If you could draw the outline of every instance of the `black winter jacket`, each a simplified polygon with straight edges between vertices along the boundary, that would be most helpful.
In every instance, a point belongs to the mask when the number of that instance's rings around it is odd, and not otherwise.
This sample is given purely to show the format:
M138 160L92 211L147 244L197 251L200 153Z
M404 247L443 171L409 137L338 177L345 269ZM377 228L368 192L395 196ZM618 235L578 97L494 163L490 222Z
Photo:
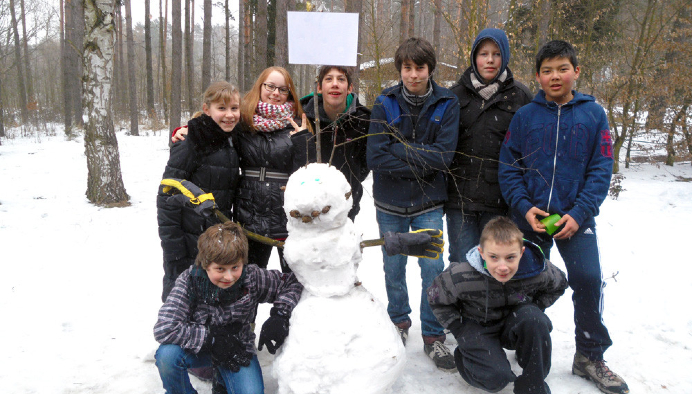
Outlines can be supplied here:
M171 146L169 159L162 178L176 178L189 180L206 192L212 193L219 208L227 217L232 218L232 209L237 187L240 177L238 156L230 140L230 133L225 133L210 116L204 115L191 119L188 123L188 135L186 139ZM169 202L169 197L160 186L157 198L157 216L160 236L164 257L164 271L163 296L164 301L173 286L178 275L194 263L197 253L197 238L211 225L218 222L213 218L205 219L190 209Z
M517 305L525 303L533 303L543 310L553 305L564 292L568 286L566 274L547 260L538 246L528 241L523 241L526 248L514 277L505 283L498 282L484 267L483 260L477 248L471 250L467 255L468 262L453 262L439 275L435 279L427 291L428 301L435 316L442 326L451 330L455 337L459 337L459 329L462 319L471 319L484 326L494 325L507 318Z
M370 110L360 104L355 96L349 108L333 122L326 115L321 96L318 96L318 102L321 132L320 137L322 162L329 163L343 173L352 189L353 207L348 215L353 220L360 209L360 202L363 192L362 184L369 172L367 165L366 151L367 135L369 126ZM300 99L303 109L315 130L314 96L310 95ZM308 142L310 146L308 162L316 162L316 150L315 139L311 138Z
M483 211L504 214L508 208L502 196L498 182L498 173L500 148L514 113L522 106L529 103L533 97L527 87L512 78L511 70L507 69L508 77L504 82L500 82L500 89L489 101L485 101L474 88L471 82L472 69L470 66L451 89L458 98L460 106L459 139L448 179L448 199L445 209L462 209L466 211Z
M284 239L288 235L286 227L287 219L283 208L284 196L283 188L287 182L287 177L302 165L306 165L307 155L302 148L298 150L297 146L307 146L305 140L313 136L307 129L290 137L293 127L289 126L282 129L270 132L254 132L241 123L240 131L237 133L236 148L240 157L240 163L243 173L237 192L235 215L236 220L246 229L255 233L275 239ZM250 172L256 173L261 171L270 173L262 179L256 176L249 176ZM280 178L270 176L271 172L285 175Z

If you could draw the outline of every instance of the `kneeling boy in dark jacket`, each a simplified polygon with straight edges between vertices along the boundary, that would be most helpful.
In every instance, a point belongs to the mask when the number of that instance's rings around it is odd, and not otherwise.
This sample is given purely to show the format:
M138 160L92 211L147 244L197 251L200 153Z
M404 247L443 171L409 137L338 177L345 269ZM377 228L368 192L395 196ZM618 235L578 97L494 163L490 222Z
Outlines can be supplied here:
M543 311L555 302L564 292L568 285L565 274L546 259L538 246L522 239L523 235L512 221L505 217L491 219L482 232L479 246L470 250L467 255L468 262L457 263L452 262L446 270L436 278L428 291L428 299L434 314L440 323L451 331L459 344L454 353L456 366L464 380L472 386L491 392L499 391L509 383L514 381L514 393L551 393L545 381L551 366L551 339L552 323ZM512 371L503 348L516 350L517 360L524 372L517 377Z
M195 264L180 275L160 311L154 330L155 339L162 344L155 354L156 362L166 393L194 392L186 369L214 366L228 393L264 393L263 379L254 344L255 335L250 325L254 322L257 304L261 302L270 302L274 305L260 333L259 350L265 345L272 355L282 345L289 331L289 317L300 297L303 287L292 274L284 274L275 270L266 270L254 265L247 265L248 246L246 237L238 223L227 222L209 227L198 239L199 252Z

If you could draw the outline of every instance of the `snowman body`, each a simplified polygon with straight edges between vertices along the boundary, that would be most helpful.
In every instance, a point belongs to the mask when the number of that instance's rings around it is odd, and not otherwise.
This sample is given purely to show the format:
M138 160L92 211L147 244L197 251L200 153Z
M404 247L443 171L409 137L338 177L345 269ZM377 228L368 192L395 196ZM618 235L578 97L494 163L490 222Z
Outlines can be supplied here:
M286 187L284 205L288 218L288 237L284 246L284 256L297 278L305 287L301 299L293 311L290 323L290 333L274 361L273 374L278 380L279 394L318 394L356 393L377 394L387 393L402 371L405 363L405 348L382 303L357 282L357 268L361 260L360 235L356 233L353 223L347 216L351 206L350 187L342 173L326 164L311 164L293 173Z

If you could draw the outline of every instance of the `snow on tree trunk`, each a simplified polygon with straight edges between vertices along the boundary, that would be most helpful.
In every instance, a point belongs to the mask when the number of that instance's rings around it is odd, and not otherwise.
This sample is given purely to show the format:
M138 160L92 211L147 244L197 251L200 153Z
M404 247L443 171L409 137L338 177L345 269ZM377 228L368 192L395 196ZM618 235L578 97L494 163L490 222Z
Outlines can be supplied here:
M129 199L124 187L121 174L118 146L112 118L111 97L115 32L113 0L84 0L84 12L87 30L84 41L84 82L83 101L86 118L84 139L88 171L87 199L95 204L105 206L124 205Z

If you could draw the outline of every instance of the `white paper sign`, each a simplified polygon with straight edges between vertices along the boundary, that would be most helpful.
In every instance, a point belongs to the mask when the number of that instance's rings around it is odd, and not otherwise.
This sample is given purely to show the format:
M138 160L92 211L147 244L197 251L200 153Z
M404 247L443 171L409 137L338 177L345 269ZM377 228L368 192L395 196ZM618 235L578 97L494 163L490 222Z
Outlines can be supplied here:
M357 62L358 34L358 21L359 17L357 13L302 12L287 12L289 64L298 64L329 65L356 66Z

